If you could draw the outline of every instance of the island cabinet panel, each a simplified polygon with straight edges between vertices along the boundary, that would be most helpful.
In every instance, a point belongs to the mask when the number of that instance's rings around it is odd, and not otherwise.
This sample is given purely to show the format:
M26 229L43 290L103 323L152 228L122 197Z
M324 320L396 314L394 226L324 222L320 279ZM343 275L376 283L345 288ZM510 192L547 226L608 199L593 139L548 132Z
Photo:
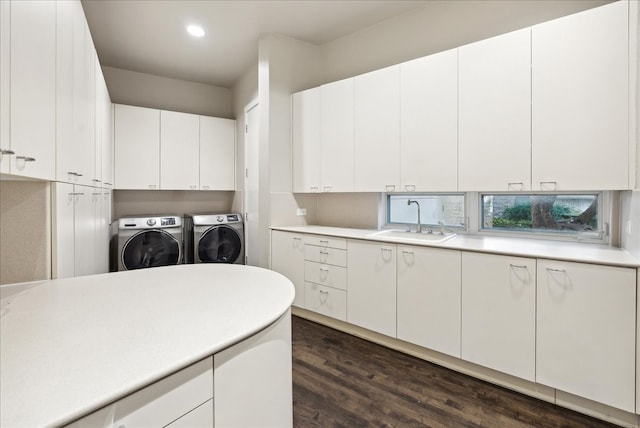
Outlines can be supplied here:
M628 2L620 1L537 25L532 27L532 184L534 190L596 190L633 188L630 174L629 135L629 48Z
M396 65L361 75L355 77L354 94L354 191L359 192L391 192L400 190L400 73L400 66Z
M556 261L538 260L536 382L630 412L635 412L636 269Z
M291 317L289 311L284 316L261 332L229 348L214 355L215 427L293 427L293 417L291 333Z
M295 290L295 297L292 305L299 307L304 307L305 297L304 291L305 287L305 267L304 258L305 250L303 234L279 231L273 230L271 238L271 269L282 274L286 277L294 284Z
M396 338L396 245L354 240L348 240L348 267L347 322Z
M456 357L460 358L461 314L461 252L414 246L399 246L397 253L397 338Z
M213 426L212 422L207 425L207 421L212 421L214 409L212 400L214 388L213 377L213 357L209 357L203 360L152 384L120 400L113 404L69 425L69 427L78 428L102 426L129 427L157 427L166 426L197 410L196 414L188 416L197 423L191 426Z
M459 128L458 153L459 191L489 191L530 190L531 151L531 30L528 28L464 46L459 48L459 67L458 82L459 108L458 112Z
M496 370L531 381L535 381L536 323L536 259L465 252L462 255L462 359Z
M401 187L396 191L457 191L457 171L458 107L457 48L400 64L400 179Z

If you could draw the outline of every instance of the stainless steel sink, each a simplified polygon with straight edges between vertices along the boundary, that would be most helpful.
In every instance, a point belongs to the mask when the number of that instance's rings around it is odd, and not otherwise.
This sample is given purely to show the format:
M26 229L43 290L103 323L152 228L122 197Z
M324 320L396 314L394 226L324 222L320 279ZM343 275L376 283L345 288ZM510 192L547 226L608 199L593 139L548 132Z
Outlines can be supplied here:
M443 235L438 232L429 233L427 232L417 233L410 231L395 229L385 229L367 235L367 236L388 239L407 241L427 242L434 243L442 243L456 236L456 233L446 233Z

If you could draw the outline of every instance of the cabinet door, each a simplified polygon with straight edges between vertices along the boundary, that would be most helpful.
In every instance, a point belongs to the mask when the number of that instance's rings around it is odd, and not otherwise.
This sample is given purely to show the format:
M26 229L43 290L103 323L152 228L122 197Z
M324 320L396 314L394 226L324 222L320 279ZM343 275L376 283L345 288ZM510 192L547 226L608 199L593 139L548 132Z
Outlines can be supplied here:
M214 355L214 363L215 427L293 427L291 330L290 312L287 312L282 318L261 332L225 350Z
M293 193L316 192L320 191L321 149L320 133L321 101L320 88L313 88L292 95L292 125Z
M191 114L166 111L162 110L160 120L160 188L175 190L199 190L199 116Z
M278 231L272 231L271 242L271 269L280 273L287 277L293 284L295 288L295 296L293 305L299 307L304 307L304 248L303 235L294 233Z
M94 273L105 273L109 271L109 256L110 234L112 190L104 188L94 189L97 194L97 199L95 207L96 211L95 238L96 245L95 264L95 268Z
M464 46L459 48L459 157L458 161L459 191L488 191L529 190L531 163L531 29L525 29Z
M634 412L635 398L635 357L636 271L632 269L545 260L538 260L538 271L536 382L546 385L630 412Z
M321 192L352 192L354 188L354 177L353 173L354 159L354 79L350 78L321 86L321 178L322 184Z
M96 156L96 170L100 169L101 181L103 185L109 188L113 187L113 109L107 87L99 63L96 66L96 153L100 154Z
M460 356L461 318L461 253L457 251L444 250L413 246L399 246L397 256L397 338L459 358Z
M451 50L400 64L400 110L401 114L400 127L400 191L457 191L457 166L458 113L457 50Z
M74 189L75 197L74 223L75 251L75 267L74 276L78 276L89 275L95 273L97 244L95 237L97 204L100 199L96 194L96 189L88 186L75 185Z
M400 171L400 66L393 66L354 77L354 190L365 192L399 191Z
M10 3L11 24L10 47L10 120L11 150L16 153L12 158L11 174L50 180L55 179L55 143L56 129L55 124L56 102L55 59L56 45L56 2L14 1Z
M393 337L396 337L396 245L382 244L372 242L348 240L348 261L347 322Z
M78 143L78 155L82 170L78 182L88 185L95 185L99 179L96 175L95 166L95 67L97 58L84 14L81 14L81 18L77 18L77 32L81 35L77 39L74 33L74 51L79 53L78 58L74 58L74 129ZM76 30L76 24L73 29Z
M10 21L11 17L10 12L10 1L0 1L0 173L10 173L11 156L10 129L10 42L11 28Z
M462 359L531 381L535 381L536 275L536 262L532 259L473 253L462 253L462 342L461 355Z
M199 154L200 176L200 190L235 190L235 135L236 121L234 120L204 116L200 116L200 141Z
M74 209L76 196L74 194L74 185L68 183L56 182L52 184L53 217L52 232L52 274L54 279L75 277L75 252L74 229Z
M615 2L610 4L532 27L533 94L532 117L533 140L532 153L532 183L535 189L546 190L630 189L629 163L634 161L629 156L629 99L628 2Z
M114 108L114 145L115 189L158 189L159 183L160 153L160 110L116 104Z

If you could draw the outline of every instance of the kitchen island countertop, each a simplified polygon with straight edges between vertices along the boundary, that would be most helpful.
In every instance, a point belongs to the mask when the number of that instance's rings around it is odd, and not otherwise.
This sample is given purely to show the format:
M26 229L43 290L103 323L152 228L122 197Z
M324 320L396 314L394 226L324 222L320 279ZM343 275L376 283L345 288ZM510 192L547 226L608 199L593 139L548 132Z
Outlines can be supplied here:
M242 265L201 264L164 267L11 285L0 287L0 427L27 427L63 425L113 402L147 385L231 346L271 325L288 311L294 296L294 288L290 281L276 272Z

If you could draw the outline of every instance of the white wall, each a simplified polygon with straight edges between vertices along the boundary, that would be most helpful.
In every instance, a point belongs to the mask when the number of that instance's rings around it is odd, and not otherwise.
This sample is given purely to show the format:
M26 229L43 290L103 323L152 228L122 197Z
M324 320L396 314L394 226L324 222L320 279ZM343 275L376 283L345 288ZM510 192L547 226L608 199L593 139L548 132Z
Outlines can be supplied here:
M102 68L106 83L113 103L123 104L218 117L229 118L235 118L232 106L232 94L231 89L148 74L104 66Z
M114 219L140 215L179 215L199 213L227 213L232 212L233 192L213 191L186 191L164 190L151 191L139 190L115 190L113 200Z

